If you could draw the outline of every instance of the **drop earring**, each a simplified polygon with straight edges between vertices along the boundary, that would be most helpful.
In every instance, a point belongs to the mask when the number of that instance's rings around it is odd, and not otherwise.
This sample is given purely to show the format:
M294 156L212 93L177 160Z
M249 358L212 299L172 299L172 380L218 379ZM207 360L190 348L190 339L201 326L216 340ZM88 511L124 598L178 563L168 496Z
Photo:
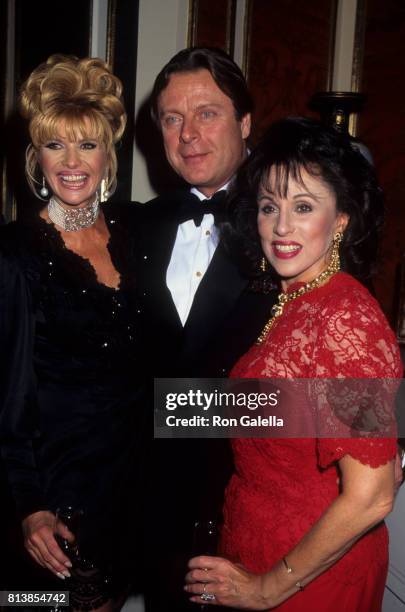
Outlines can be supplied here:
M266 258L264 257L263 256L260 262L260 270L262 273L266 273L268 270L268 262Z
M45 178L43 175L42 183L42 187L40 190L40 194L42 198L47 198L49 195L49 191L47 188L45 184Z
M337 232L333 238L332 249L329 266L331 268L337 273L340 269L340 255L339 250L340 244L343 238L343 232Z
M103 202L107 201L111 194L110 193L107 187L108 183L108 181L107 179L103 179L101 182L100 190L101 194L100 200Z

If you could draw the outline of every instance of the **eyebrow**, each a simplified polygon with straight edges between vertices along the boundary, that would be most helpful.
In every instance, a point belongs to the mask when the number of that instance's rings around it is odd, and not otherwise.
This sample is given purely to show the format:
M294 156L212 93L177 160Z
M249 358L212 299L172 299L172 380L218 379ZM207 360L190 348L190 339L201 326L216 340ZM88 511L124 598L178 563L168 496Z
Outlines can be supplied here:
M197 106L196 109L199 110L208 107L217 107L221 108L223 105L219 103L215 102L206 102L208 103L204 103Z
M159 115L160 117L168 113L179 114L180 114L179 111L174 110L170 109L162 109L159 113Z
M309 197L317 201L315 202L320 202L320 201L325 199L324 197L320 196L318 196L310 191L304 191L301 193L297 193L293 196L293 200L304 197Z
M307 191L305 192L299 193L294 195L292 199L296 199L302 197L308 197L308 196L318 201L321 199L314 194L314 193Z
M45 140L42 146L52 142L67 142L65 143L73 142L77 144L79 144L90 141L98 144L100 141L94 136L86 136L75 141L70 141L67 137L63 137L59 135L48 138L48 139Z
M215 107L218 108L222 108L222 104L215 102L209 102L201 104L194 108L195 111L199 111L204 109L208 107L209 108ZM166 114L171 114L169 113L181 115L183 114L179 111L174 109L162 109L159 114L159 118L165 115Z
M310 197L319 202L322 198L317 197L316 195L311 192L307 191L305 192L301 192L297 194L294 195L292 199L294 200L298 199L302 197ZM277 195L275 192L269 189L265 188L265 192L260 195L258 199L264 198L269 196L273 196Z

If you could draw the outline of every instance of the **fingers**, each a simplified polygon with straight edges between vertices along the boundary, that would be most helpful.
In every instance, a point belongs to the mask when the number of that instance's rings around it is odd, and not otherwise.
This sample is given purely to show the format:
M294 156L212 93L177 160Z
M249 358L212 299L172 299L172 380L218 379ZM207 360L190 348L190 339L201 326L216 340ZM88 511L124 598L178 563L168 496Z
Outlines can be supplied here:
M210 605L216 606L217 605L222 605L215 599L202 599L201 596L194 596L192 597L188 600L194 603L197 603L203 606Z
M196 583L184 586L184 590L191 595L190 601L201 604L202 603L212 605L217 605L221 603L217 598L218 591L215 584L210 582L203 583L199 582L201 583Z
M27 542L26 547L26 549L33 559L41 566L45 568L45 564L43 563L41 559L37 554L34 548L32 548Z
M190 568L185 577L185 581L187 585L197 584L201 589L201 584L209 586L218 585L222 583L226 577L234 574L236 566L228 560L220 557L199 556L194 558L189 561L188 566ZM194 590L191 589L191 592L199 592Z
M213 557L202 556L191 559L188 565L190 569L185 578L186 584L184 590L191 595L190 601L206 605L218 605L222 601L217 599L221 592L222 588L222 578L218 571L222 565L228 561L219 557Z
M25 544L27 550L33 559L43 567L47 568L60 578L65 578L71 576L68 569L72 565L69 559L62 551L54 537L53 531L55 520L55 515L48 511L39 511L27 516L22 522ZM69 540L74 540L73 534L63 524L57 532L63 537Z
M191 559L188 564L189 569L199 568L208 570L213 569L218 566L221 562L228 562L227 560L220 557L216 557L201 555Z
M186 574L185 579L186 583L190 584L195 582L199 582L204 583L212 581L212 575L210 580L210 577L208 574L209 569L194 569L196 570L192 570Z
M72 543L75 541L75 536L68 528L65 524L59 521L56 526L55 531L56 533L69 542Z
M30 535L26 540L26 548L33 558L41 565L47 568L60 578L70 577L70 573L68 569L72 565L68 557L62 551L54 538L52 530L47 526L43 526Z
M190 569L186 576L186 584L183 589L189 594L192 602L208 605L219 605L248 610L267 610L269 606L262 593L261 577L250 573L241 565L237 565L226 559L219 557L200 556L191 559L188 565Z

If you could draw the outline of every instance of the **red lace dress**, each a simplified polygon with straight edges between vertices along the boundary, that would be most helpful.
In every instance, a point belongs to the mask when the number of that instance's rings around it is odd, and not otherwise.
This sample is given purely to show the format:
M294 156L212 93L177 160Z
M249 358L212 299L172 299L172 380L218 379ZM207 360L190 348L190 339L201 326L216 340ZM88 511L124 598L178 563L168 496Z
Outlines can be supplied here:
M232 439L235 471L226 489L221 554L256 573L265 573L298 543L338 495L337 462L346 453L372 467L377 467L394 458L396 453L396 439L310 439ZM345 378L402 377L402 367L395 339L377 303L364 287L346 273L338 273L326 284L288 303L263 344L253 346L239 361L230 375L235 378L263 378L267 377L298 378ZM387 568L388 540L386 526L382 523L364 536L333 566L277 608L281 612L311 611L316 612L377 612L381 607Z

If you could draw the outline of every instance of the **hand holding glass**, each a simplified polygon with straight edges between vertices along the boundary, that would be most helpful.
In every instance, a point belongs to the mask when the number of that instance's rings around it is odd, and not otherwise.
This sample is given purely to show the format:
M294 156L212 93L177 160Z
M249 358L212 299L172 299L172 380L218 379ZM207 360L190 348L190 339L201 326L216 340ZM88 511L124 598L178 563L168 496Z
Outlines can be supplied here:
M55 538L63 552L68 556L72 563L79 558L79 544L80 522L83 512L70 506L57 508L54 529L54 534Z
M217 554L218 540L218 530L216 520L204 519L206 520L198 520L194 523L193 538L193 556L198 556L203 555L214 556ZM199 608L202 612L208 608L205 604L200 604Z

